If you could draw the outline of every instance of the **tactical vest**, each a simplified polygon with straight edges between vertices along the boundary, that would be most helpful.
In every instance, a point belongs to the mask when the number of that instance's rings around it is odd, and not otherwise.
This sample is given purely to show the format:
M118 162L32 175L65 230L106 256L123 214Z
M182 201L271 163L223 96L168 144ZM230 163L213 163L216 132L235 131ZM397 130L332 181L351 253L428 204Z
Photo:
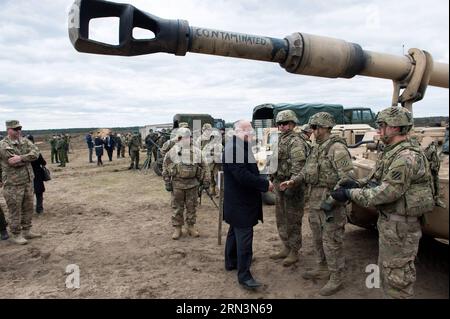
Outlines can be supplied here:
M293 132L291 132L285 136L281 137L278 146L278 168L276 174L274 174L278 180L287 180L291 177L292 173L292 160L290 157L292 147L292 143L299 136Z
M422 158L425 173L420 176L414 176L405 194L395 202L376 206L376 208L385 214L391 214L414 217L419 217L428 212L432 211L434 206L434 201L432 189L432 180L428 160L424 153L419 146L415 146L408 142L403 142L392 150L382 154L375 170L371 178L381 183L383 179L383 177L389 174L389 168L400 153L406 150L410 150L420 155Z
M335 163L330 158L328 155L330 149L335 143L340 143L347 147L347 144L345 140L336 136L333 136L322 144L317 144L313 147L305 165L305 179L306 183L318 188L321 187L327 188L331 190L335 187L339 180L339 177Z
M192 150L190 153L190 163L184 163L181 161L177 161L177 162L173 164L171 171L171 176L175 179L192 179L196 178L201 181L203 173L202 169L199 165L199 163L195 163L193 159L194 159L194 153ZM201 159L201 155L199 158Z

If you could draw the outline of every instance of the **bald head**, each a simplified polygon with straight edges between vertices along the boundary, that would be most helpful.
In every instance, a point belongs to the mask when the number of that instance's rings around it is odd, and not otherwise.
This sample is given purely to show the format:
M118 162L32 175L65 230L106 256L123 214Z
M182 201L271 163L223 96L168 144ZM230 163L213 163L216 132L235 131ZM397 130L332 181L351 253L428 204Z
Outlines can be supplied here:
M239 138L243 140L248 141L253 136L254 132L251 122L250 122L246 120L238 120L234 125L235 135Z

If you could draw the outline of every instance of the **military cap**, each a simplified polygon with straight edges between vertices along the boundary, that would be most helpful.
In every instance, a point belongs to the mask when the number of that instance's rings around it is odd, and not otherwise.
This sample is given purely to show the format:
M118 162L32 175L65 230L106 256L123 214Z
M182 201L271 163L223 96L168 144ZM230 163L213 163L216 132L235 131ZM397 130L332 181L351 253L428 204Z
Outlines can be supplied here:
M179 128L189 128L189 124L186 122L183 122L179 123Z
M6 128L9 129L22 128L22 127L19 121L15 120L9 120L11 121L6 121Z
M182 138L189 137L191 136L191 132L190 129L186 128L179 128L176 133L177 136Z
M313 131L309 124L304 124L306 125L301 126L301 131L307 133L311 133Z

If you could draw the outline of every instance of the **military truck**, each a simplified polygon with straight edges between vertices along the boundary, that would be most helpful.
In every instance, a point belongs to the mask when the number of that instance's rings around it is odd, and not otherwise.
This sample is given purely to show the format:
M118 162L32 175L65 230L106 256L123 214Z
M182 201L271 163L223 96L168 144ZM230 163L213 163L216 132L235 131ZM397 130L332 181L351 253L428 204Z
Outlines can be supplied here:
M173 119L173 127L174 129L179 128L179 124L185 122L189 124L189 127L191 131L196 130L201 130L201 129L204 124L209 124L214 127L214 119L211 115L207 114L176 114Z
M365 124L375 128L375 118L376 116L370 108L346 108L339 104L302 103L285 103L273 104L269 103L256 106L253 111L253 124L255 128L261 128L274 127L275 125L274 120L279 112L287 110L291 110L295 112L299 121L299 125L307 124L310 117L319 112L327 112L333 115L337 124L342 125Z
M130 5L97 0L76 0L73 5L69 14L69 37L75 49L81 52L106 55L133 56L163 52L183 56L189 52L277 63L289 73L317 77L350 79L359 76L387 79L393 82L392 106L400 105L413 112L413 104L423 99L429 85L449 89L449 64L435 61L429 52L412 47L405 55L400 56L365 50L358 44L332 38L297 32L287 36L283 39L203 28L189 25L188 21L163 19L140 10ZM424 233L440 238L449 239L448 154L442 154L440 176L441 198L448 209L437 207L428 216L428 223L424 228ZM113 45L96 41L90 39L89 26L90 19L116 17L120 19L119 44ZM358 154L354 155L357 171L360 177L367 175L375 165L375 159L379 145L373 132L367 132L373 138L363 148L356 148ZM132 37L134 27L150 30L156 37L146 40L138 40ZM350 220L356 223L354 216L370 219L374 217L369 210L356 208L351 205ZM426 129L423 137L428 137ZM358 161L364 162L359 166Z

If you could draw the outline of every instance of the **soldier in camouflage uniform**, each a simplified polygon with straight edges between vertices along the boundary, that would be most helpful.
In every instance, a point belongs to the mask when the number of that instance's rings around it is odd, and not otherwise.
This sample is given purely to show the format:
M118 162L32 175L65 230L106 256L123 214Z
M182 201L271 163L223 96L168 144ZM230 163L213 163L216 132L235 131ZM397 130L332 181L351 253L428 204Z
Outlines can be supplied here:
M332 295L343 287L345 263L344 252L344 236L346 220L346 211L344 205L335 205L325 214L322 204L336 187L341 180L347 180L353 177L353 166L350 154L345 140L339 137L331 135L331 129L336 125L333 116L325 112L315 114L310 119L309 124L314 131L316 141L313 147L304 167L298 176L294 176L291 181L287 181L281 185L282 189L305 183L311 186L309 205L309 222L312 232L314 246L319 258L319 266L315 269L304 273L302 278L311 279L329 277L329 282L318 292L324 296Z
M57 144L57 137L54 135L53 135L49 142L51 147L51 162L52 164L57 163L59 163L58 157Z
M57 166L59 167L64 167L66 166L67 152L67 148L66 139L61 135L60 134L57 140L56 148L58 152L58 156L60 163L61 164Z
M299 135L308 145L310 151L312 148L312 144L311 137L313 133L313 131L310 126L309 124L304 124L300 129L301 131Z
M179 142L180 136L178 133L177 135L178 129L175 129L173 133L172 131L172 137L163 144L160 150L160 154L162 158L163 160L165 156L175 144L176 144L178 140ZM181 122L180 124L179 122L179 128L189 128L189 124L185 122Z
M345 181L341 183L342 187L333 192L332 196L337 200L343 202L350 200L363 207L375 207L379 214L378 224L379 238L379 265L383 288L386 297L395 298L411 298L413 294L413 286L416 279L416 272L414 263L418 250L419 242L422 235L420 219L426 213L431 211L435 203L433 198L432 181L429 165L426 156L419 146L408 139L408 135L413 125L413 119L411 113L403 107L391 107L379 113L377 117L378 131L385 147L378 160L372 173L368 178L357 181Z
M139 132L135 132L131 137L128 143L130 158L131 156L131 161L130 165L129 170L134 169L139 169L139 159L140 151L142 143L141 136Z
M217 186L217 178L218 174L222 169L222 155L223 149L221 133L217 130L213 130L210 137L210 141L202 149L202 153L203 157L208 165L208 169L210 173L211 178L210 189L210 196L217 196L218 192L216 188Z
M118 138L120 138L122 147L121 147L120 151L121 153L121 157L124 158L125 158L125 155L127 143L126 136L120 134L119 133Z
M184 223L183 213L186 206L186 217L187 231L190 236L197 237L200 235L195 227L196 221L196 211L198 195L198 188L201 182L205 188L209 186L210 177L205 163L202 159L201 151L197 148L191 145L191 131L186 128L182 128L177 131L182 138L165 156L163 164L163 177L166 184L166 190L172 192L172 207L174 210L172 217L172 224L175 229L172 238L177 241L182 235L182 227Z
M438 153L437 142L433 141L432 143L425 148L424 152L426 156L430 166L430 171L432 178L433 194L436 206L446 208L446 206L440 198L440 187L439 174L441 163Z
M0 142L0 158L2 178L1 180L4 186L3 194L8 207L11 235L10 240L14 243L22 245L27 243L27 239L42 237L38 234L34 234L30 230L32 226L33 202L33 184L34 174L30 162L38 159L39 151L37 147L27 139L21 136L21 126L19 121L14 120L6 122L8 136Z
M283 259L283 266L287 267L292 265L298 261L298 255L299 251L302 246L302 222L304 210L304 193L305 187L303 183L299 184L285 191L280 190L280 184L292 178L290 177L299 175L305 164L309 147L305 140L301 139L294 131L298 121L295 113L290 110L279 112L276 118L276 123L281 134L277 145L278 157L278 168L276 172L270 176L275 187L276 199L276 217L278 232L283 244L283 249L278 253L270 257L273 259Z

